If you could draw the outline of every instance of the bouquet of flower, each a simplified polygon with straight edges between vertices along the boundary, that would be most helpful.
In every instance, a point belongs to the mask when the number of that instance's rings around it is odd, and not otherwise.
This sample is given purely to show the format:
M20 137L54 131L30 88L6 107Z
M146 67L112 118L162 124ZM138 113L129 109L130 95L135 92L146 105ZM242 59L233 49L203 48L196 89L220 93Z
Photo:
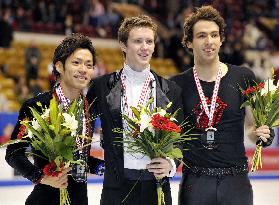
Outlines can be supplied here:
M242 94L248 99L241 105L241 108L246 106L250 106L252 110L253 116L257 127L264 125L266 125L271 128L279 126L279 91L278 82L276 86L274 83L274 79L268 79L268 80L247 88L246 90L242 90ZM262 168L262 164L261 153L263 145L263 140L258 140L256 144L256 150L253 157L251 170L252 172L256 170L260 167Z
M43 108L40 102L36 104L41 108L42 112L30 107L31 112L33 117L32 121L25 119L21 122L22 125L17 136L18 140L10 141L9 144L24 142L30 142L34 150L38 151L43 154L38 157L43 158L49 162L43 169L43 174L50 176L56 176L66 168L74 164L80 163L79 160L74 160L74 156L73 153L77 151L76 146L76 137L85 138L85 136L76 136L82 128L79 121L83 107L84 100L81 98L72 102L66 113L63 111L62 106L59 106L54 95L50 102L50 108ZM70 200L68 192L66 188L60 188L60 205L70 205ZM34 153L29 153L32 155L39 155Z
M125 133L126 137L122 141L128 152L134 153L135 152L143 154L147 156L151 159L158 157L164 158L179 159L183 158L182 152L177 145L182 142L186 140L191 140L188 134L189 130L185 133L182 133L182 127L186 124L176 125L177 121L175 117L178 111L178 110L173 114L168 113L167 111L159 107L154 108L151 112L148 108L154 99L151 99L146 106L139 106L139 108L131 107L132 111L134 117L130 118L129 116L123 115L124 120L126 121L128 126L128 130L115 129L114 131L118 133ZM164 204L161 179L157 179L157 183L158 205ZM166 108L167 110L171 105L172 103L169 103Z

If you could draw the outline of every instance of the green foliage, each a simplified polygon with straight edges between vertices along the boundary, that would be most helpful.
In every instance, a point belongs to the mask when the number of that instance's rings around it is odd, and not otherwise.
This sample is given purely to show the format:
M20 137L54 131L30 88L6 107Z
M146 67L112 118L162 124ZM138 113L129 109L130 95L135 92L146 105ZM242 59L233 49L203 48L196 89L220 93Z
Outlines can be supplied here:
M250 106L251 108L254 119L255 119L256 127L261 127L259 126L265 125L269 126L271 128L279 126L279 90L278 85L274 85L274 81L269 79L263 83L256 84L256 86L250 87L246 90L246 91L242 90L242 94L244 92L247 99L241 106L241 108L245 107L246 106ZM248 89L249 92L247 92Z
M33 148L43 154L42 158L46 158L50 162L55 161L58 167L62 163L78 162L73 160L73 154L76 150L76 143L75 141L76 137L84 138L89 139L84 136L73 136L70 128L63 125L65 121L63 114L62 106L58 105L58 104L56 99L54 95L51 100L49 109L44 109L42 108L42 112L40 112L34 108L30 107L31 112L33 117L33 121L24 120L20 123L26 127L28 131L32 133L32 137L30 136L26 136L21 140L16 140L9 142L12 144L22 142L30 142ZM78 100L74 100L70 105L67 111L71 116L74 116L78 123L82 128L82 124L80 117L83 111L84 103L83 99L79 98ZM40 127L34 127L32 123L36 122ZM37 103L38 106L43 107L40 103ZM36 155L38 154L32 153L30 153Z
M183 159L182 151L178 148L178 144L185 142L183 141L192 140L190 130L184 133L157 128L151 123L154 115L158 114L168 123L172 123L176 122L175 117L178 113L179 109L172 114L167 112L163 109L159 107L155 107L150 111L149 107L153 100L152 98L147 104L147 106L131 107L131 109L134 115L134 118L130 118L129 116L123 115L123 119L129 127L129 130L123 130L119 128L113 130L114 132L119 133L124 133L125 137L121 140L117 141L124 144L128 152L135 153L140 153L145 155L152 159L158 157L164 158L168 157L172 159ZM173 102L170 102L166 107L166 109L170 108ZM140 123L147 124L147 127L141 128L142 124ZM142 119L148 118L148 121L140 119L142 116L146 116ZM183 123L184 126L186 123ZM162 113L164 113L162 117Z

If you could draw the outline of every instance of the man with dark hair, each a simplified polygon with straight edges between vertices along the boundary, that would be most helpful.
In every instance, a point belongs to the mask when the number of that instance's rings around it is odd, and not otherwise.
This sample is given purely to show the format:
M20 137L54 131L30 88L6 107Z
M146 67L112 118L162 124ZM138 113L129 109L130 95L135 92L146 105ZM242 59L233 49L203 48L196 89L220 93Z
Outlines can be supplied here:
M219 59L219 50L224 40L224 34L225 22L217 10L210 6L204 6L199 8L191 15L185 19L183 45L192 51L194 56L194 67L172 78L183 90L182 95L184 114L194 127L194 133L197 134L198 139L185 144L184 158L183 177L180 186L179 203L185 205L249 205L253 204L253 197L252 188L247 175L248 171L247 158L245 155L244 138L244 123L246 130L246 135L255 141L260 138L266 145L270 145L272 141L271 132L268 126L264 125L255 129L252 115L250 109L246 108L240 108L245 99L241 92L239 86L244 89L255 81L255 76L249 69L232 65L222 63Z
M167 205L172 204L171 199L170 186L168 178L174 176L176 169L176 165L173 160L161 158L152 159L139 153L131 153L119 141L127 136L124 134L113 133L113 128L127 128L127 122L120 116L123 114L131 116L131 110L130 106L146 105L149 100L153 97L154 101L150 107L160 107L165 108L170 100L173 104L169 111L173 112L181 106L181 91L176 84L164 79L150 70L150 62L155 46L157 27L149 16L142 15L124 19L118 31L118 39L125 58L124 68L121 71L112 73L101 77L94 80L89 90L87 95L89 102L94 101L93 107L93 111L100 115L101 123L103 134L103 141L104 155L107 166L105 171L102 195L101 200L101 205L117 205L121 204L132 205L150 205L157 204L156 182L156 178L164 178L165 183L163 185L164 199ZM177 117L181 121L183 117L181 115Z
M12 134L11 139L17 139L18 134L21 126L20 121L26 118L32 120L32 116L29 107L40 109L37 104L39 102L44 106L49 107L50 101L54 96L63 109L67 109L70 103L75 99L81 98L84 102L84 112L81 117L84 124L81 132L90 138L90 125L88 117L88 112L86 98L82 96L82 90L87 87L92 78L94 65L96 64L95 50L90 39L80 34L73 34L62 41L55 50L53 60L54 70L58 76L58 80L53 90L48 92L43 93L33 98L26 101L22 106L20 110L17 124ZM86 174L84 171L82 179L77 177L76 169L67 168L56 177L52 176L47 176L43 174L42 170L48 162L34 154L34 164L29 161L25 154L26 149L30 143L18 143L7 146L6 161L22 175L29 180L33 182L35 186L32 192L26 200L26 204L31 205L39 204L46 205L59 204L59 188L67 188L72 205L88 205L87 191ZM96 173L97 169L102 166L103 161L90 156L90 147L86 147L76 153L78 157L84 159L87 163L91 173ZM87 142L77 141L77 147ZM67 175L70 170L73 176Z

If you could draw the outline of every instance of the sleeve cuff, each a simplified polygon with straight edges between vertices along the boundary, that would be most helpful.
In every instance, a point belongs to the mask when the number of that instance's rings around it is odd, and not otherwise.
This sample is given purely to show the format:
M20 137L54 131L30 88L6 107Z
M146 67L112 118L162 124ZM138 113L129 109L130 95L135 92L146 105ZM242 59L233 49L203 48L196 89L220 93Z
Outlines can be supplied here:
M176 170L177 168L174 160L168 157L166 158L171 162L172 168L172 169L169 174L168 177L172 178L176 173Z
M101 176L104 174L105 168L105 163L103 162L101 163L97 166L97 167L95 171L95 174Z
M32 181L33 185L34 183L35 185L40 183L44 176L43 172L41 171L43 170L39 170L38 173L37 171L35 175L34 173L34 175L31 181Z
M274 129L270 128L270 138L267 138L267 142L262 141L264 140L258 139L256 143L258 145L261 141L262 143L263 148L267 147L271 145L274 139L275 135Z

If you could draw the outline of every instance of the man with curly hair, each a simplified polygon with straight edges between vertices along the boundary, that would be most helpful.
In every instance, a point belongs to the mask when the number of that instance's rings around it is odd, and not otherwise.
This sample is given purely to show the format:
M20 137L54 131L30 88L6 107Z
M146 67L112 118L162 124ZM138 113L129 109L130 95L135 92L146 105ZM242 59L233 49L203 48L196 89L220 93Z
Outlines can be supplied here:
M210 6L203 6L198 8L189 16L185 19L183 45L193 52L194 60L194 66L190 69L172 78L183 90L182 94L184 114L192 124L194 128L193 132L196 134L198 139L185 144L184 157L183 177L180 185L179 202L182 205L251 205L253 204L253 195L251 185L247 175L248 171L247 158L245 155L244 138L244 123L246 130L246 135L255 141L261 139L266 146L271 144L274 135L268 126L264 125L255 129L253 119L251 112L248 108L240 108L245 99L238 86L244 88L255 81L255 76L249 69L242 67L222 63L219 58L219 51L224 39L224 34L225 22L217 10Z

